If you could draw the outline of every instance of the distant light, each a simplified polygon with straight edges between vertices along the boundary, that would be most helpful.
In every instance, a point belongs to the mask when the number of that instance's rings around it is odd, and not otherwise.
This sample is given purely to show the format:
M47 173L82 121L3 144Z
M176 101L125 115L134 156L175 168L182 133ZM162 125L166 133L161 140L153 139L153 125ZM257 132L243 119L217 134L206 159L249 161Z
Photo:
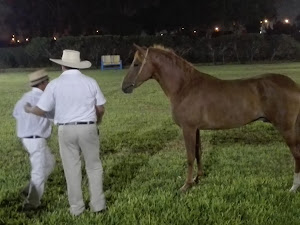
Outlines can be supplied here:
M24 39L28 42L29 40L29 38Z
M215 27L215 31L218 32L219 32L219 27Z
M288 24L290 22L289 19L286 19L285 18L284 23Z
M55 41L58 39L54 36L53 39Z
M162 33L159 35L163 36L165 34Z
M268 20L266 19L263 21L266 23L268 23Z
M11 40L14 42L15 40L14 36Z
M13 33L12 37L16 37L15 36Z
M193 33L197 33L196 29L195 31L194 29Z
M260 21L261 25L263 22L264 21Z
M183 27L180 29L184 30L186 28Z
M20 40L17 40L17 43L20 43Z
M100 30L96 30L97 34L99 31Z

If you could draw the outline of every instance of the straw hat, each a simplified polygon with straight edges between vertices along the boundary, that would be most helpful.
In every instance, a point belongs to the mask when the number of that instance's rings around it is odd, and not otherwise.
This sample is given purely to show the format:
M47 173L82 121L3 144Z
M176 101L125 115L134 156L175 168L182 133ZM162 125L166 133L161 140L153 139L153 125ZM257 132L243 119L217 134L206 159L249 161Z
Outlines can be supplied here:
M81 61L80 58L80 53L79 51L71 50L63 50L63 54L61 59L51 59L49 60L60 65L66 66L72 68L83 69L91 67L91 62L87 61Z
M44 81L49 79L48 74L44 69L40 69L42 70L39 70L29 74L28 76L29 80L31 86L34 86Z

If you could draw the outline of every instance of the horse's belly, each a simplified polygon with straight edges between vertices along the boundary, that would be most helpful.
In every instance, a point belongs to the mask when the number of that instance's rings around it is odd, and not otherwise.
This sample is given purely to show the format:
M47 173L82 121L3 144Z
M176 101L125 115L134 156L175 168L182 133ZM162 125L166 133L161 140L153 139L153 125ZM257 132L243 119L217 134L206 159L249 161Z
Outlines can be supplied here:
M174 113L173 114L174 121L179 125L182 126L188 125L197 127L201 129L226 129L239 127L249 123L253 121L262 116L261 110L257 107L243 106L236 104L235 106L227 107L214 106L214 107L209 106L203 107L192 107L189 109L182 112Z
M211 108L201 110L199 114L199 126L204 128L202 129L223 129L234 128L242 126L251 122L255 120L261 116L261 111L255 107L244 107L246 106L237 107L231 106L233 107L226 107L219 109L218 108L214 109L209 109Z

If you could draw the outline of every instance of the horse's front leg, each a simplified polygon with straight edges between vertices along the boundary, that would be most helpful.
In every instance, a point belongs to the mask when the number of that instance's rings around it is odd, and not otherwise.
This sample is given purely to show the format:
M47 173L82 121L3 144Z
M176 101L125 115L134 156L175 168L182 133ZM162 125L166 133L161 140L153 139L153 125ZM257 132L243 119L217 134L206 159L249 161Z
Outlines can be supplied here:
M185 183L181 188L180 190L183 192L184 192L188 189L193 186L194 182L193 177L193 167L195 159L195 155L196 137L196 128L184 127L183 130L183 134L186 148L187 158L187 163L188 167L187 172L187 177Z
M290 190L290 192L296 192L297 190L300 186L300 141L299 134L295 128L293 127L289 129L282 131L280 128L279 130L286 142L286 143L290 149L295 161L295 170L293 184Z

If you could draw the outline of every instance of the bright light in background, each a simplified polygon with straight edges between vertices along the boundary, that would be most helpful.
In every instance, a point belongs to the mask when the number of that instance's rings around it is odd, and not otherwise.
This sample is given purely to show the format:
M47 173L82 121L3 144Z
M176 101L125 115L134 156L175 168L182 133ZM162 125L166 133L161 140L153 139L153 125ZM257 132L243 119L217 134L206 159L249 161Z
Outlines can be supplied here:
M219 27L215 27L215 31L218 32L219 32Z
M263 21L266 23L268 23L268 20L266 19Z
M263 22L264 21L260 21L261 25Z
M17 40L17 43L20 43L20 40Z
M196 29L195 31L194 29L193 33L197 33Z
M58 39L55 37L53 37L53 40L56 41Z
M162 33L159 35L163 36L165 34Z
M186 28L183 27L180 29L184 30Z
M96 30L96 33L99 33L99 30Z
M285 18L287 19L284 19L284 23L288 24L289 23L290 23L289 19Z
M29 40L29 38L24 39L28 42Z

